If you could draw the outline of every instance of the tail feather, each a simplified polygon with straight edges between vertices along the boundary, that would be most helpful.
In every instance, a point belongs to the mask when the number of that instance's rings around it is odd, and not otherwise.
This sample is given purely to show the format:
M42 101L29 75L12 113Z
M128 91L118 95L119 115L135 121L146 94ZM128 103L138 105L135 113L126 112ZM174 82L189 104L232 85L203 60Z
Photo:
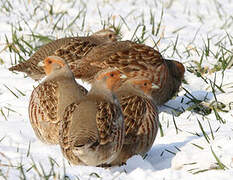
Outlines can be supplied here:
M9 71L16 71L26 73L28 77L29 77L37 81L38 80L39 80L45 76L45 72L44 72L43 68L33 64L34 63L29 63L29 61L25 61L27 62L22 62L16 65L9 68Z
M179 62L174 60L165 60L165 61L172 76L178 78L176 79L182 80L184 77L185 69L182 63Z
M175 64L180 74L180 78L181 76L182 78L183 79L185 71L185 68L183 64L176 61L174 61Z
M27 66L28 65L24 62L22 62L9 68L9 71L13 71L26 72Z

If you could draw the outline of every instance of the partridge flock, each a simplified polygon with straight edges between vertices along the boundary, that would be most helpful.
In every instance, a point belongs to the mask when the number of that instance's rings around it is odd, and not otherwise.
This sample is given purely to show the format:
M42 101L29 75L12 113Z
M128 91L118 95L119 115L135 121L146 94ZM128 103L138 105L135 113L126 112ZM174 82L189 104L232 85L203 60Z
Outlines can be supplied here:
M30 77L35 80L39 80L46 76L46 77L32 92L29 104L29 118L33 129L37 137L43 142L49 144L59 144L65 158L71 163L75 165L110 166L125 164L128 159L134 155L139 155L143 156L149 151L153 144L156 137L159 125L159 119L157 106L162 105L174 96L179 90L182 81L184 77L185 69L181 62L164 59L159 52L148 46L130 41L118 41L118 36L112 31L107 29L99 31L90 36L84 37L74 37L62 38L51 42L41 47L27 60L9 68L10 71L17 71L26 73ZM76 82L75 78L85 81L91 84L91 89L88 93L86 89Z

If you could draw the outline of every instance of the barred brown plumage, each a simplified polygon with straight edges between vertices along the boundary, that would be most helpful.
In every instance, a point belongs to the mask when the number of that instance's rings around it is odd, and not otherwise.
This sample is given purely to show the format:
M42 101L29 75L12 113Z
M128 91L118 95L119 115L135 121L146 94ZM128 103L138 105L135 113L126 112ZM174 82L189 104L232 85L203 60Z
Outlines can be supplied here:
M48 74L46 79L34 89L31 95L29 105L29 118L32 126L36 135L42 142L50 144L58 144L59 140L59 132L60 120L59 116L63 113L66 106L73 102L74 99L78 99L84 96L88 92L81 85L77 84L75 80L73 75L68 66L60 57L50 56L44 60L45 65L45 69Z
M124 127L123 118L120 105L113 93L114 89L120 85L120 72L115 69L108 69L98 73L95 77L90 92L83 98L66 107L60 130L60 143L63 154L72 164L81 164L99 166L111 163L119 154L124 141Z
M39 66L38 63L43 62L44 59L49 56L58 56L64 59L68 63L79 60L80 59L84 56L94 47L103 43L113 42L117 40L117 36L116 33L108 29L104 29L106 30L101 30L95 33L90 36L84 37L70 37L58 39L51 42L40 47L29 59L9 68L10 71L17 71L26 73L28 76L35 80L39 80L45 76L45 71L44 73L43 67Z
M79 61L70 63L70 67L76 78L80 78L85 81L91 82L96 73L103 69L110 67L116 67L127 76L130 78L133 77L140 76L145 77L152 80L158 87L157 89L153 89L152 96L154 100L157 105L161 105L173 97L179 89L182 79L183 79L185 70L183 65L176 61L172 61L164 59L159 52L150 47L146 45L140 44L130 41L117 41L119 42L114 42L100 45L94 48L84 57Z
M119 165L123 164L131 157L138 154L144 156L151 147L155 139L158 129L159 120L157 107L155 105L152 99L151 95L153 87L151 81L147 79L139 77L129 79L124 83L123 83L116 93L121 105L124 118L125 130L125 139L123 147L119 155L110 165Z

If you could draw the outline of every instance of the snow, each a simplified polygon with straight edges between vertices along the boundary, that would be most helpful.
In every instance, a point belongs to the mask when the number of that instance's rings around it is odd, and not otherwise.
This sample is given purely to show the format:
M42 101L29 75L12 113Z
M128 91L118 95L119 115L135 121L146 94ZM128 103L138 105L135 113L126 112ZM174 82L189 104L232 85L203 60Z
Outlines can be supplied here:
M50 171L57 173L53 179L61 179L66 176L72 179L122 179L126 180L145 179L157 179L176 180L181 179L198 180L202 179L223 180L233 179L233 82L233 69L203 75L208 78L207 83L201 78L187 71L185 77L188 83L181 85L197 99L209 104L215 101L215 98L226 105L225 111L217 111L225 124L218 120L213 110L210 114L204 116L188 109L192 104L185 90L181 90L178 97L169 101L166 105L160 108L160 121L162 125L164 137L159 132L153 146L145 158L135 156L129 159L126 165L120 167L104 168L85 166L72 166L63 158L59 146L49 146L42 143L36 138L29 121L27 109L31 92L38 83L26 77L21 73L12 73L7 70L11 65L10 56L14 60L15 54L5 50L5 34L11 41L11 23L22 27L22 31L17 32L29 40L30 29L22 19L23 16L35 34L50 35L56 38L75 34L84 35L102 28L101 22L118 24L122 25L121 31L123 40L131 39L138 25L139 27L136 36L141 37L142 23L146 28L147 45L154 46L154 42L159 42L156 47L161 51L164 57L179 60L186 66L194 65L195 61L199 62L201 54L196 53L206 48L207 39L209 38L211 54L203 59L202 66L211 69L219 59L216 55L221 45L232 52L225 52L231 59L233 46L228 40L226 32L232 37L232 14L233 0L211 1L188 0L184 1L172 0L159 1L139 0L99 0L93 1L89 0L76 2L64 0L34 1L9 0L13 7L10 13L3 8L0 13L0 57L4 62L0 67L0 109L3 114L0 115L0 180L5 175L9 179L21 178L25 173L25 179L41 179L44 171L48 175ZM80 17L67 31L52 29L59 17L52 18L48 17L47 22L41 20L52 5L54 13L65 12L67 13L62 22L56 25L62 28L62 23L67 26L77 15L78 10L84 9L86 13L84 29L82 25L84 11ZM162 10L163 15L159 32L157 36L152 34L151 13L153 14L156 28L160 20ZM212 90L210 80L223 88L224 92L215 87L216 98ZM214 153L225 166L225 170L219 170ZM173 52L173 45L178 36L177 52ZM33 47L41 44L41 42L33 42ZM207 137L201 132L200 123L203 128ZM6 1L1 1L0 6L7 5ZM175 108L175 112L166 106ZM126 22L122 23L121 16ZM36 6L40 7L34 12ZM19 89L25 96L18 91ZM10 90L16 94L15 96Z

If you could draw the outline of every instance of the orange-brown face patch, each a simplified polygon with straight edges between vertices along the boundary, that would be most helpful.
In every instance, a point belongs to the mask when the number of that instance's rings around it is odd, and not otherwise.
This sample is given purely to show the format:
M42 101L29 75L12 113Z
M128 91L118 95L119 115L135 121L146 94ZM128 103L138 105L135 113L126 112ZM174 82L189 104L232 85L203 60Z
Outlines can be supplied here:
M50 58L52 57L49 57L45 59L44 62L44 70L46 74L47 75L51 74L52 70L52 65L57 64L62 67L64 66L64 64L61 60Z
M120 71L116 70L115 71L111 71L106 73L100 74L97 78L97 80L102 80L100 79L106 78L106 84L108 89L113 90L116 85L117 87L119 80L120 82Z
M138 85L136 86L138 87L146 94L147 94L151 91L152 87L152 85L151 81L147 80L135 80L131 83L134 85Z

